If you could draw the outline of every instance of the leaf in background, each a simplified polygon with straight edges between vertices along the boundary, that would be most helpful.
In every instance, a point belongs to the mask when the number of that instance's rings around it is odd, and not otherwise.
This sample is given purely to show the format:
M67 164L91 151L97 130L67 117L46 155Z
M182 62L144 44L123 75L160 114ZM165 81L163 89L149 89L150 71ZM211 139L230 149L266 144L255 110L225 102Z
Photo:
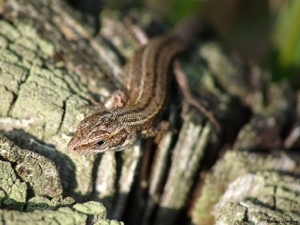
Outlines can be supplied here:
M275 25L274 38L274 45L276 53L275 60L273 64L274 80L278 80L284 77L290 78L295 70L300 67L300 1L285 1L282 7Z

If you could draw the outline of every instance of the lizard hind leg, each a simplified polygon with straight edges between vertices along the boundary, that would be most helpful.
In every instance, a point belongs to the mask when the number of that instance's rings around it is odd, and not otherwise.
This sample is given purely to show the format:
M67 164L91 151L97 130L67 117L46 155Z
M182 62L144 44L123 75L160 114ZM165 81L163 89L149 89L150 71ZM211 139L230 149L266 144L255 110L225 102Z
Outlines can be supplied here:
M185 73L181 67L180 63L178 60L174 60L173 67L173 71L177 82L185 98L189 104L195 107L206 116L214 126L217 132L220 132L221 128L219 123L214 116L213 113L208 110L198 101L197 101L191 93L189 87L187 78Z

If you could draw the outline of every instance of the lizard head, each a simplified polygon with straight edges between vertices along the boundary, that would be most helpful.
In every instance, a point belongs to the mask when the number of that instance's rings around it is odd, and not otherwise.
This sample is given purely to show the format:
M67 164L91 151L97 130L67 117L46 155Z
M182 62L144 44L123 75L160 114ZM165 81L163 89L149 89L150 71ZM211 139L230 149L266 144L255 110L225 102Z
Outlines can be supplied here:
M93 114L87 117L81 121L73 137L68 144L68 150L73 153L80 154L94 154L101 153L107 151L120 151L125 149L133 145L136 139L136 133L132 131L127 129L115 114L110 111L104 111L97 113Z

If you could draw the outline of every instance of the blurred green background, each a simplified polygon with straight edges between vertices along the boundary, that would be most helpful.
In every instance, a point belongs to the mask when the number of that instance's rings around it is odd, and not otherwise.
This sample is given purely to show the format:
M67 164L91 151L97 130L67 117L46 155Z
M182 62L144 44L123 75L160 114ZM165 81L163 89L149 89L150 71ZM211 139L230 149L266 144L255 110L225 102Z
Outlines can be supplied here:
M218 34L225 49L232 53L237 52L246 63L251 63L258 64L264 69L271 71L273 80L278 81L282 79L287 79L291 80L294 87L299 88L299 84L300 50L300 0L121 0L75 0L69 0L76 6L82 10L97 14L97 10L104 7L112 8L125 9L131 7L145 7L155 12L167 21L174 25L179 20L183 17L192 13L197 12L205 14Z

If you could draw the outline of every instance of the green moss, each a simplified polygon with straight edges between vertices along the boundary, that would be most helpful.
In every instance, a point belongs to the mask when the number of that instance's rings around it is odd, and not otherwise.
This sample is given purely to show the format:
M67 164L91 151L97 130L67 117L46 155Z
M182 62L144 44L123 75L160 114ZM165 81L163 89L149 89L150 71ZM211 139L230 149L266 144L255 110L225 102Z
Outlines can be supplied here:
M26 183L21 181L17 178L14 170L9 162L6 162L0 161L0 186L4 193L2 193L2 204L6 207L12 209L22 210L25 203L26 203L27 191L27 187ZM5 198L4 196L5 193Z
M1 29L0 33L5 36L5 37L11 41L12 41L20 37L20 34L18 30L16 29L11 25L5 21L4 20L0 20L0 25Z
M255 154L251 154L246 152L236 151L227 151L223 158L214 166L211 173L207 174L202 190L201 195L196 202L195 207L192 213L193 221L205 221L207 222L202 224L208 224L213 223L214 219L210 212L215 204L216 204L227 188L229 183L236 179L238 177L249 172L253 173L262 170L270 170L275 168L277 162L274 156L268 156L264 158Z
M81 204L76 204L72 207L76 210L80 212L84 213L88 215L93 215L97 214L101 216L102 218L106 218L106 210L104 206L101 203L93 201L91 201Z

